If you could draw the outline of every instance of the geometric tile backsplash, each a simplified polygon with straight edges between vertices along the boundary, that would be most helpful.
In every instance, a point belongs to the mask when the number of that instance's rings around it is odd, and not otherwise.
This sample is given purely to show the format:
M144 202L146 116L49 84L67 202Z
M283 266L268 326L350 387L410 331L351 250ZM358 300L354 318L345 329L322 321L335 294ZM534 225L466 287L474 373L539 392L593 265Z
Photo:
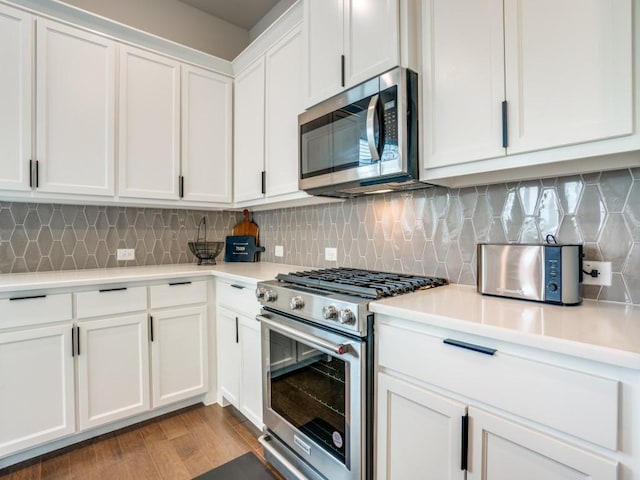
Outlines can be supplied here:
M260 227L260 243L268 248L261 258L265 261L313 267L350 266L381 270L443 276L455 283L475 285L476 242L542 242L551 233L560 243L583 243L586 259L612 261L613 283L611 287L584 287L585 298L640 304L640 168L459 189L435 188L357 198L340 203L254 212L253 219ZM0 202L0 273L194 262L186 243L195 238L198 223L203 216L207 217L208 240L222 240L242 217L241 212L212 212L188 210L104 206L78 206ZM135 248L136 261L117 262L115 256L116 248ZM338 262L324 261L324 247L338 247ZM284 257L274 257L274 245L284 246Z

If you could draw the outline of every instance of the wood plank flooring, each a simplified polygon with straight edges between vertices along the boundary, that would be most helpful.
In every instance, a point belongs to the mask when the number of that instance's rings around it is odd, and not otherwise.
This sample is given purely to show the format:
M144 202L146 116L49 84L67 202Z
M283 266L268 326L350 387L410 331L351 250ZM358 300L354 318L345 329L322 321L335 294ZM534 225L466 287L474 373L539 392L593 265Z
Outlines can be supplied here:
M216 404L209 406L199 405L191 407L74 445L10 467L0 470L0 480L60 480L64 479L85 480L119 480L123 479L148 480L164 479L169 480L191 479L252 450L264 462L263 450L257 439L260 431L233 407L223 408ZM269 467L279 480L283 478Z

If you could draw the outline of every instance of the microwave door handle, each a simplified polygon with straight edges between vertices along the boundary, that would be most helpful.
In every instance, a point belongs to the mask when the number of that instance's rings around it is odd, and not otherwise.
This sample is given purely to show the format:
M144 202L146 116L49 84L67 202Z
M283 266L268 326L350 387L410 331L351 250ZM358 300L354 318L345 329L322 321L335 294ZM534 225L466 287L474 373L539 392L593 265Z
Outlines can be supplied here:
M372 160L377 161L380 159L378 148L375 139L374 122L378 115L377 110L377 104L379 99L379 95L377 94L372 96L367 109L366 122L366 132L368 144L370 151Z
M310 344L313 346L320 347L333 352L338 355L343 355L349 351L349 347L348 344L335 344L313 335L308 334L297 329L276 322L262 315L258 315L256 319L279 333Z

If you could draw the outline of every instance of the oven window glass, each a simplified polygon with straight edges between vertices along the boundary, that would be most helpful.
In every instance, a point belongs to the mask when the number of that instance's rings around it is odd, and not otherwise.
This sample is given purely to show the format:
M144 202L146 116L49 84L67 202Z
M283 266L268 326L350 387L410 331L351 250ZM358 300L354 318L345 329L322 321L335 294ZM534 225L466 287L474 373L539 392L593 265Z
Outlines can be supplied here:
M316 350L306 345L274 332L270 331L271 408L295 427L314 440L341 462L345 464L345 453L348 440L346 434L348 415L346 404L348 383L346 364L343 360Z
M366 166L374 163L367 139L366 122L367 110L371 97L367 97L301 126L301 172L302 178L307 178L338 171ZM374 122L374 138L377 145L380 130L377 117Z

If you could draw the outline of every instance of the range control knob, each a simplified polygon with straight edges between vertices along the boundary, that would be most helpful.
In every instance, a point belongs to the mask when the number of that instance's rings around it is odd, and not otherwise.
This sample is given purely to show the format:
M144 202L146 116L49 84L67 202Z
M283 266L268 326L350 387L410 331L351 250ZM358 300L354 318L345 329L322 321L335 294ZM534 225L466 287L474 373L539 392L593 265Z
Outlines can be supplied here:
M336 307L333 305L325 305L322 309L322 315L325 320L333 320L337 319L338 313Z
M338 316L338 321L342 324L353 324L355 321L355 316L353 312L349 309L341 309Z
M261 300L265 298L266 293L266 289L262 287L257 287L255 291L255 295L258 300Z
M303 298L300 296L295 296L291 298L289 305L292 310L299 310L303 308L305 304Z
M556 292L558 289L558 284L552 282L548 284L548 289L552 292Z
M276 291L272 290L266 290L264 294L264 298L265 302L275 302L277 299L277 295Z

